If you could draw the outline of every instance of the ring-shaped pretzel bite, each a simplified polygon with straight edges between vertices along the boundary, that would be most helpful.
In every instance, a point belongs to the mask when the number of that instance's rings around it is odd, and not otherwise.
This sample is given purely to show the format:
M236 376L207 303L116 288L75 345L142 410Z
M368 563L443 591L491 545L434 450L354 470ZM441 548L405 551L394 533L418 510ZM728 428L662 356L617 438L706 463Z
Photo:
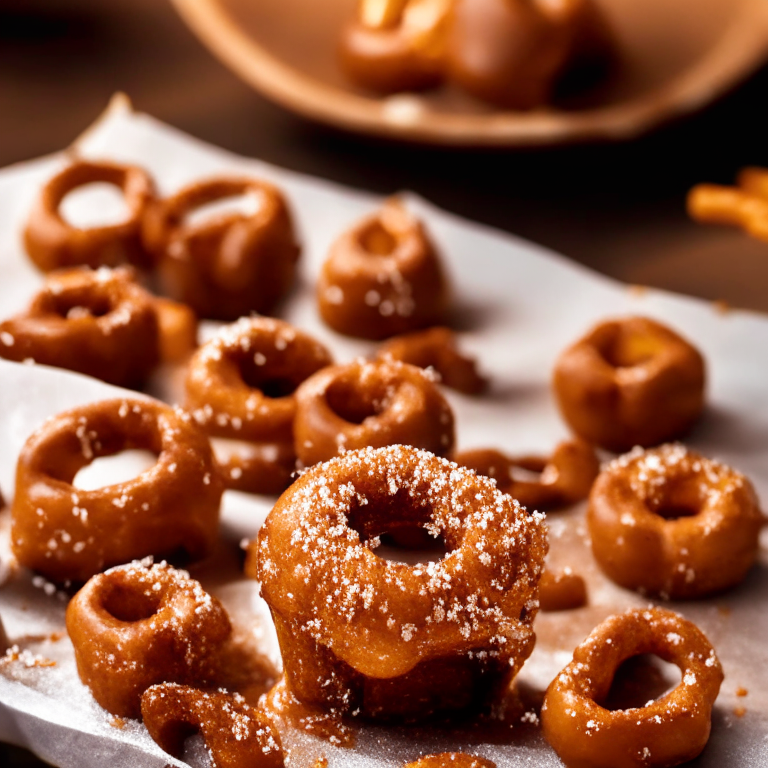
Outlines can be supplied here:
M457 463L496 480L499 490L512 496L527 508L546 511L565 507L587 498L593 483L601 468L593 447L580 439L560 442L550 456L534 456L510 457L495 449L476 449L460 452L454 457ZM540 475L535 479L523 479L519 477L520 470Z
M149 259L141 241L141 222L147 208L154 196L154 185L148 173L139 167L118 165L114 163L77 160L59 172L44 185L32 208L24 232L24 242L28 254L37 267L45 272L72 266L113 267L127 262L142 267L150 266ZM129 215L126 220L116 224L85 228L79 228L65 221L59 208L65 196L77 188L96 182L105 182L119 187L123 192Z
M160 283L164 294L191 307L200 317L231 321L254 312L270 314L292 286L300 250L296 240L291 217L285 198L277 188L265 181L247 178L216 178L195 183L162 200L156 200L148 209L143 222L143 240L148 250L154 254L158 263ZM198 222L187 220L200 206L244 195L253 201L254 210L218 213Z
M164 563L153 564L149 559L116 567L92 577L70 602L66 615L67 630L73 645L79 676L101 706L115 716L137 718L140 714L142 693L154 684L168 681L200 685L212 679L216 670L216 654L231 633L231 625L224 607L184 571L177 570Z
M541 515L529 514L488 480L449 461L406 445L352 451L307 471L280 498L248 551L245 573L258 579L277 628L288 688L302 703L352 712L374 719L420 719L438 711L461 710L479 703L506 685L533 649L534 637L531 625L538 608L537 587L548 545ZM385 533L422 529L445 544L447 554L435 563L411 565L378 557L374 550Z
M496 763L488 759L464 753L456 752L446 752L423 756L417 760L406 764L404 768L496 768Z
M706 745L710 733L712 708L723 679L723 671L712 647L705 636L695 625L673 612L656 608L634 609L607 619L574 651L573 660L555 679L547 690L541 714L544 736L568 768L668 768L696 757ZM654 654L680 668L682 682L667 694L643 707L612 711L602 707L619 664L641 654Z
M613 461L599 476L591 493L587 517L593 553L602 570L617 584L646 594L671 599L694 599L717 593L741 582L757 557L760 531L764 521L754 488L745 476L729 467L690 451L679 443L644 451L638 449Z
M294 428L296 454L304 467L327 460L348 450L399 444L413 445L439 455L448 455L454 446L454 418L449 404L427 372L419 368L391 360L362 361L327 367L307 379L296 391L297 407Z
M432 368L439 374L441 384L465 394L477 394L485 388L487 381L477 371L475 361L459 352L456 346L456 338L454 332L445 327L434 327L421 331L417 331L391 338L380 347L376 356L381 359L393 359L423 368Z
M389 199L376 214L367 217L340 236L331 247L329 255L322 268L317 289L320 314L325 323L338 332L350 336L376 340L441 323L444 319L448 304L449 288L439 257L422 224L396 199Z
M151 555L165 558L183 550L191 560L198 560L211 552L217 537L220 499L224 488L207 437L185 412L152 400L117 399L80 406L49 419L26 442L19 456L16 474L16 489L12 507L12 549L19 562L56 582L83 582L104 568ZM145 449L158 455L157 463L131 480L94 490L84 490L72 485L77 472L97 458L118 453L127 449Z
M170 682L151 686L141 697L141 717L153 740L166 752L178 758L182 758L185 738L196 732L201 733L214 768L284 768L284 758L279 734L265 713L248 705L242 697L219 691L206 692L187 686Z
M42 290L35 295L26 311L0 323L0 357L18 362L29 360L86 374L118 386L140 387L160 360L158 319L154 297L135 282L133 272L124 268L113 270L103 267L95 271L85 268L74 268L49 274Z
M701 413L704 405L705 363L700 353L690 344L666 326L645 317L630 317L602 322L559 356L553 378L554 391L562 416L574 432L587 441L616 452L627 451L637 445L648 447L679 437L690 429Z

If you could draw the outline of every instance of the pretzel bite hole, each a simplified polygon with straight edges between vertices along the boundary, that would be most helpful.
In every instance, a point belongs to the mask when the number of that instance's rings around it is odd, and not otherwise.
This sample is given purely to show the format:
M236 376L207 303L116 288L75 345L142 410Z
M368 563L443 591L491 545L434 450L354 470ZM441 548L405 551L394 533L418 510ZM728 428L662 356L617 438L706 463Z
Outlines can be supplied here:
M106 612L119 621L126 623L133 623L151 618L157 613L161 599L159 594L155 592L148 594L141 590L117 582L104 582L109 585L104 589L101 599L101 605Z
M123 224L129 220L131 214L116 178L114 183L106 180L84 184L73 189L65 195L60 204L59 211L63 219L70 225L79 229L85 229Z
M157 463L158 455L150 451L137 449L131 449L107 456L97 458L79 470L72 481L72 485L81 490L96 490L106 487L134 480Z
M75 319L79 317L103 317L115 309L113 302L105 295L96 295L92 291L89 295L76 295L62 294L53 298L53 312L66 319Z
M630 709L641 709L664 696L680 684L682 676L678 667L653 654L640 654L627 659L621 663L614 676L610 689L604 699L596 702L609 711L616 711Z
M619 332L598 350L605 361L614 368L631 368L645 364L657 354L660 348L659 341L651 337L633 333L623 333Z
M301 381L285 376L265 376L264 363L259 363L262 359L260 355L252 356L248 355L239 360L239 372L244 383L250 388L258 390L268 398L280 398L292 395Z
M378 256L387 256L392 254L396 247L397 241L393 235L382 225L380 221L377 220L372 222L360 232L359 239L360 244L363 250L371 255Z
M254 189L240 194L232 195L201 204L186 211L183 216L180 223L191 226L198 226L223 218L233 216L252 217L264 206L263 196Z
M362 424L367 418L379 415L386 409L391 395L381 387L377 385L361 387L357 381L349 381L339 376L326 388L326 401L331 410L342 419L353 424Z

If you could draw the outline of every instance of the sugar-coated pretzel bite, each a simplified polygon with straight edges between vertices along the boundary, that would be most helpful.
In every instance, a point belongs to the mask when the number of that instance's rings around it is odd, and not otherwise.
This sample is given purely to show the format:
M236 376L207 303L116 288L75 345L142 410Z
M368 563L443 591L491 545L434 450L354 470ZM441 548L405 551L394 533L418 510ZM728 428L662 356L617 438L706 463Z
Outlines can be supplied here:
M73 268L49 274L43 287L33 298L26 311L0 323L0 357L19 362L29 360L86 374L118 386L139 387L160 360L158 322L155 299L136 282L132 271L124 268L113 270L103 267L95 271L85 268Z
M723 679L723 672L714 650L704 635L695 625L673 612L656 608L634 609L607 619L574 651L573 661L556 677L547 690L541 714L544 736L568 768L669 768L694 758L702 751L709 738L712 708ZM667 694L643 707L611 711L600 706L608 694L615 672L623 661L642 654L653 654L681 668L682 682Z
M454 420L451 408L428 373L419 368L391 360L381 360L370 362L362 361L327 367L307 379L296 391L297 408L294 426L294 437L297 456L306 467L344 452L368 446L377 447L398 444L411 445L441 455L448 455L454 446Z
M404 768L496 768L496 764L492 761L484 758L464 753L452 752L450 753L439 753L424 756L415 761L408 763Z
M500 493L492 482L430 453L401 445L352 451L307 471L281 496L247 553L246 573L258 579L276 625L288 688L301 702L377 719L422 719L436 712L462 710L480 703L507 685L533 649L534 636L531 624L538 608L537 587L548 545L541 515L529 514L510 497ZM414 565L382 559L374 551L384 533L422 529L442 540L448 552L439 562Z
M455 457L457 463L496 480L499 490L514 497L524 506L534 509L547 511L564 507L587 498L600 467L598 459L592 446L580 439L560 442L550 456L534 456L510 457L495 449L476 449L459 452ZM538 479L521 479L516 477L516 469L539 474Z
M252 707L240 696L218 691L205 692L188 686L168 682L149 687L141 696L141 717L153 740L166 752L178 758L182 757L185 738L198 731L202 736L214 768L284 768L284 757L279 734L265 714L261 711Z
M44 185L32 209L24 231L24 242L28 254L37 267L45 272L62 268L85 265L93 268L131 263L143 267L149 267L149 260L141 242L141 222L147 207L154 197L154 185L147 172L138 167L118 165L114 163L76 160L53 177ZM106 182L122 189L129 212L128 220L115 224L83 229L66 222L61 213L60 206L67 194L80 187L95 182Z
M380 347L376 356L381 359L393 359L423 368L432 368L439 374L441 383L448 387L466 394L477 394L485 388L487 381L477 372L475 360L463 355L457 350L455 334L448 328L438 326L421 331L417 331L391 338Z
M177 570L163 563L154 564L148 559L116 567L92 577L70 602L66 615L67 631L72 641L79 676L101 706L115 716L137 718L140 714L142 693L157 682L172 682L203 684L214 676L216 665L215 656L231 632L231 625L224 607L184 571Z
M26 442L17 461L16 490L12 506L12 549L19 562L56 582L83 582L104 568L150 555L169 556L183 550L193 561L211 553L217 538L220 499L224 488L207 438L187 413L152 400L117 399L80 406L49 419ZM83 490L72 485L77 472L96 458L135 448L153 451L158 457L156 464L132 480L94 490Z
M287 203L280 190L265 181L247 178L214 178L189 185L170 197L155 201L148 209L144 218L142 232L145 246L157 259L162 291L171 298L189 305L201 317L232 321L251 312L271 313L293 284L296 263L300 253ZM199 222L189 221L188 216L200 206L242 195L251 196L256 209L247 213L235 212L221 213Z
M708 596L740 583L757 557L760 531L764 521L753 486L743 474L692 451L679 444L672 444L645 451L637 449L613 461L599 476L591 493L587 517L593 553L602 570L618 585L646 594L674 599L690 599Z
M325 323L338 332L350 336L376 340L437 324L444 320L448 304L449 288L439 256L424 227L397 199L389 199L376 214L365 218L341 235L331 247L329 255L322 268L317 289L320 314Z
M700 353L678 334L660 323L645 317L628 317L599 323L585 336L563 352L557 360L553 377L554 392L562 415L573 431L585 440L616 452L629 450L637 445L648 447L679 437L690 429L701 413L704 405L705 363Z

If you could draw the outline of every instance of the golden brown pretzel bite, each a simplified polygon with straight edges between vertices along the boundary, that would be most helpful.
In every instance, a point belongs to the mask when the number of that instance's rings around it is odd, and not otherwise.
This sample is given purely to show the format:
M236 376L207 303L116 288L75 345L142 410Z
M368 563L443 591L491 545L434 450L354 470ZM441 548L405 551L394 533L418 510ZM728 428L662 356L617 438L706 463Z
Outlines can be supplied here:
M646 594L674 599L699 598L724 590L741 582L756 559L763 520L754 489L746 477L726 466L675 443L646 451L636 450L613 461L601 474L593 486L587 516L593 553L603 571L617 584Z
M599 323L585 336L563 352L557 360L553 377L554 392L562 415L571 428L583 439L613 451L626 451L637 445L649 447L680 436L690 429L704 407L705 364L700 352L669 328L649 318L628 317Z
M281 496L247 554L246 574L258 578L276 624L288 689L303 703L381 719L424 718L435 712L466 709L506 686L533 649L532 621L538 609L537 587L547 546L541 515L530 515L510 497L500 493L492 482L428 452L403 445L353 451L307 471ZM439 562L414 565L382 559L374 551L384 533L422 529L443 541L448 552Z
M556 612L577 609L587 604L587 592L585 580L569 568L554 572L546 568L542 574L540 582L540 608L542 612Z
M300 250L296 241L289 209L281 192L271 184L257 179L219 178L198 182L186 187L170 197L153 203L144 217L143 239L147 248L158 259L161 286L167 295L190 306L201 317L230 320L255 312L270 314L291 287ZM185 220L196 209L206 204L241 195L252 195L257 208L251 213L223 213L198 223Z
M43 289L37 293L26 311L0 323L0 357L20 362L26 360L80 372L119 386L139 388L159 361L159 331L155 299L134 281L133 272L123 268L112 270L103 267L95 271L85 268L67 269L48 275Z
M12 548L19 562L57 582L82 582L104 568L150 555L169 556L183 549L191 559L199 559L211 552L217 537L220 499L224 488L207 438L187 413L155 401L124 399L98 402L67 411L48 420L26 441L18 460L12 512ZM96 458L131 448L141 448L158 454L157 464L131 480L95 490L81 490L72 484L77 472Z
M574 652L573 661L556 677L547 690L541 714L544 735L568 768L668 768L695 758L706 745L710 733L712 708L723 679L722 668L709 641L695 625L674 613L656 608L632 610L605 620ZM615 673L621 662L641 654L654 654L680 667L683 679L675 689L644 707L611 711L601 706L609 691Z
M322 318L332 329L346 335L377 340L442 322L447 311L449 289L439 257L422 224L397 199L389 199L377 213L367 217L340 236L332 246L321 272L317 290L319 309Z
M182 757L185 736L201 732L214 768L284 768L283 752L278 732L264 713L248 705L242 697L230 695L224 692L206 692L174 683L163 683L147 689L141 697L141 712L143 721L154 741L165 751L178 758Z
M39 269L46 272L66 267L86 265L92 268L130 263L144 267L149 266L149 259L141 243L140 231L142 218L154 194L153 182L144 169L133 166L124 166L113 163L77 160L59 172L45 184L32 209L24 231L25 247L31 259ZM95 182L106 182L122 188L130 218L118 224L81 229L68 223L61 215L60 206L65 196L77 188Z
M359 361L348 364L327 367L307 379L296 392L297 408L294 426L295 447L298 458L306 466L327 460L347 450L398 444L412 445L440 455L449 455L454 443L454 421L451 408L428 373L419 368L394 361L381 360L373 362Z
M176 570L164 563L154 564L149 560L116 567L92 577L70 602L66 613L67 630L72 641L80 678L90 689L97 702L111 713L120 717L139 718L142 693L153 684L167 681L201 684L210 679L215 671L214 656L231 632L229 619L222 605L185 572Z
M496 764L487 759L465 753L452 752L450 753L441 753L424 756L417 760L407 764L404 768L496 768Z

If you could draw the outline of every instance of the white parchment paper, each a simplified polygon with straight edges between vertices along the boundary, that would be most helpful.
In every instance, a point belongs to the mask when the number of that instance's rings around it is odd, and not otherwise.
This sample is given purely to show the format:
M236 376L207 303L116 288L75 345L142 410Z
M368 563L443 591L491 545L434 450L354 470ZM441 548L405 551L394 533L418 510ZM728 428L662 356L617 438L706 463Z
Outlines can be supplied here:
M709 407L688 442L697 449L737 467L753 480L762 499L768 499L768 318L741 312L722 313L704 302L654 291L631 290L531 244L455 218L408 194L407 204L425 219L448 264L456 294L453 325L462 332L462 346L477 357L493 384L489 394L475 398L448 393L455 410L459 448L494 446L513 453L547 452L569 432L557 414L549 389L550 372L557 353L595 322L612 315L640 313L666 321L696 343L709 361ZM71 646L61 634L66 597L40 578L11 567L7 549L9 511L0 512L0 614L11 642L25 651L18 660L0 662L0 739L24 745L59 767L102 768L106 765L150 768L181 764L158 749L138 722L117 729L77 679ZM342 338L321 325L311 289L329 244L343 229L376 206L377 198L281 170L210 147L138 113L119 100L75 147L84 156L141 164L150 170L164 194L205 175L229 173L261 175L281 185L290 200L304 245L299 285L280 315L326 342L340 362L371 352L374 345ZM707 632L727 673L715 711L712 739L695 766L768 766L768 558L765 539L758 563L742 586L715 600L671 605ZM301 768L324 754L331 766L393 768L426 752L462 749L493 759L500 768L559 766L560 761L528 721L504 738L488 744L461 730L364 728L351 752L294 732L282 733L285 744L294 747L289 764ZM541 691L570 658L572 650L601 619L626 607L647 604L640 596L616 588L599 573L588 554L582 506L550 517L553 564L571 565L589 581L590 605L578 611L537 618L538 646L519 678L530 689ZM126 393L76 374L0 361L0 489L8 502L13 496L16 457L27 436L49 416L69 407ZM0 317L23 309L43 281L23 252L19 231L40 185L67 160L62 154L0 171ZM265 654L277 657L269 620L253 582L213 579L204 569L199 576L255 634ZM225 495L221 538L234 544L255 534L274 500L230 492ZM56 666L35 666L35 654L56 662ZM110 202L105 198L102 213L106 216ZM82 215L94 216L93 203ZM158 389L172 392L161 379ZM735 695L742 686L749 695Z

